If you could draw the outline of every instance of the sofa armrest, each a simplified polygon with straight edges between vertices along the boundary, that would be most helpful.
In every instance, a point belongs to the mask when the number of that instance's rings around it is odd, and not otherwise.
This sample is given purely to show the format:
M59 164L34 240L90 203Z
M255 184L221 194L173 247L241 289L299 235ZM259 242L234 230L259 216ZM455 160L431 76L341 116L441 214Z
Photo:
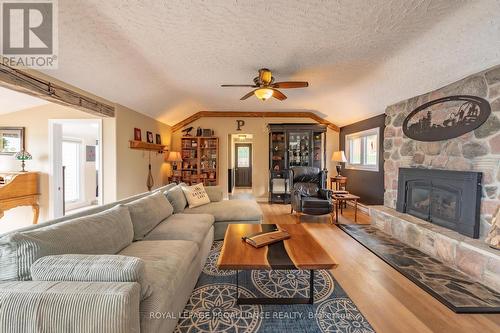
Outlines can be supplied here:
M37 281L55 281L78 282L138 282L141 286L141 300L150 296L152 292L152 288L145 278L145 263L142 259L134 257L119 255L95 255L73 254L65 254L63 255L57 255L47 256L40 258L32 264L31 269L32 280Z
M138 283L130 282L118 282L114 283L98 282L65 282L43 281L14 281L0 283L0 332L22 333L37 332L102 332L111 333L140 332L140 322L139 307L140 301L140 287Z
M218 202L223 200L223 190L221 186L207 186L205 187L204 187L207 194L210 200L210 202Z

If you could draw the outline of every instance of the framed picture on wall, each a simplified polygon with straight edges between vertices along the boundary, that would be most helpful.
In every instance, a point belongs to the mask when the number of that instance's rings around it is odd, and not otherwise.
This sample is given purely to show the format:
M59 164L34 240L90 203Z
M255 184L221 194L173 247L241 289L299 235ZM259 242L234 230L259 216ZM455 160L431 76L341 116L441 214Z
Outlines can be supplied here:
M147 142L150 143L154 143L153 137L153 133L149 131L145 132L147 133Z
M141 129L137 128L134 128L134 140L136 141L140 141L142 140Z
M0 127L0 155L13 155L18 152L24 149L25 131L25 127Z
M161 140L161 136L160 134L156 134L156 144L162 145L160 144L162 144Z

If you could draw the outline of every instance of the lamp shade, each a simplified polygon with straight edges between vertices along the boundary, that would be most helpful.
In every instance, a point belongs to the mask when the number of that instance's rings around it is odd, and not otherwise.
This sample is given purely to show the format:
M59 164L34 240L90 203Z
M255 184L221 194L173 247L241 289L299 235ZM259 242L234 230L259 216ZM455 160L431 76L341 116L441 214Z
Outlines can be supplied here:
M332 156L331 160L335 162L347 162L346 155L345 157L344 151L335 151Z
M260 88L254 91L255 96L261 100L265 101L266 100L273 96L273 90L268 88Z
M26 160L30 160L32 159L32 155L28 152L24 150L22 150L18 152L14 155L15 159L23 161Z
M168 153L166 161L169 162L178 162L182 161L182 158L180 152L178 152L172 151Z

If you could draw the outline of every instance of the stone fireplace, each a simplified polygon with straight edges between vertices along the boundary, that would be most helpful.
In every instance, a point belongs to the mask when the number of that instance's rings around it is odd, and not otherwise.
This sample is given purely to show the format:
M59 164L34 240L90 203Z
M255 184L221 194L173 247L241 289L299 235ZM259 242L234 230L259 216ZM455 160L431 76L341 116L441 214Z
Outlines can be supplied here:
M476 172L455 171L412 168L399 168L397 210L402 213L406 213L473 238L479 238L479 227L482 173Z
M500 251L491 248L483 241L490 228L493 215L500 204L500 66L496 66L429 93L408 99L387 107L386 112L386 126L384 132L384 206L370 206L370 213L373 225L403 242L461 271L487 286L500 292ZM402 129L403 121L413 110L427 102L452 95L471 95L486 99L491 104L491 114L484 124L473 131L452 139L429 142L418 141L405 136Z

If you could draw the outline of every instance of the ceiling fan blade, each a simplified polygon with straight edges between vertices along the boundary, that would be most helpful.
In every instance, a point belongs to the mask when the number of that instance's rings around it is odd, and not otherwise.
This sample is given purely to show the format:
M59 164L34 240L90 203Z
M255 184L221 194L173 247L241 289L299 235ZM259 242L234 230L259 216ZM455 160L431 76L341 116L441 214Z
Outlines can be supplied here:
M241 100L245 100L255 94L254 93L255 90L254 90L250 92L245 95L241 98L239 99Z
M250 87L255 88L259 86L247 84L240 84L242 85L238 84L233 85L231 84L224 84L220 86L223 87Z
M283 93L276 89L272 89L273 91L273 97L281 101L283 101L284 100L288 98L283 94Z
M298 81L287 81L283 82L277 82L271 85L274 88L286 89L291 88L301 88L308 87L308 82Z

